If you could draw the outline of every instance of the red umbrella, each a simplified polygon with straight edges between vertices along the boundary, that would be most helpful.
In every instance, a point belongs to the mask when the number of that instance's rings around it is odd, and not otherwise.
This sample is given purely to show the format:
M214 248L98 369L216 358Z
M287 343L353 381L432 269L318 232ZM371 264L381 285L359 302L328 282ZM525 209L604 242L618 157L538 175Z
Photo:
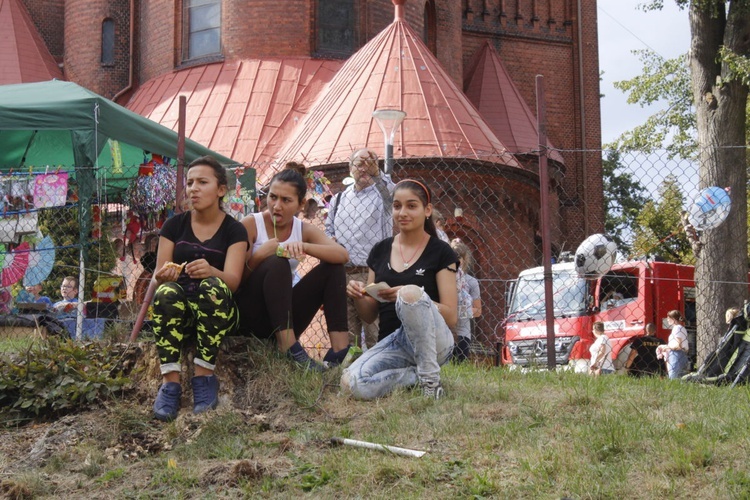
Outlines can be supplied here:
M28 266L30 254L30 246L28 242L24 242L19 245L11 252L6 255L3 263L0 281L1 286L6 287L11 285L22 279Z

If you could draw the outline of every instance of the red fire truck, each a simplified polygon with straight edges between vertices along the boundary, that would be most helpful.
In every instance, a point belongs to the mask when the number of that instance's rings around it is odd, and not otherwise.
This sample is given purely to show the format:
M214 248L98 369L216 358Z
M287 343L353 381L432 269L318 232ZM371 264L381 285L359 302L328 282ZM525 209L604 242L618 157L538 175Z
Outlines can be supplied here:
M578 277L572 261L552 265L554 314L555 352L557 365L570 364L577 371L586 371L590 357L589 349L594 340L592 329L593 322L602 320L612 345L617 368L622 362L621 350L636 336L642 335L644 324L653 323L657 326L657 336L666 340L670 333L666 320L669 310L678 310L685 316L691 349L690 356L694 362L696 319L694 270L692 266L664 262L634 261L614 265L611 270L599 279L589 280ZM545 315L543 268L539 267L522 271L512 288L509 310L504 326L503 363L525 366L536 365L544 366L547 362L547 334Z

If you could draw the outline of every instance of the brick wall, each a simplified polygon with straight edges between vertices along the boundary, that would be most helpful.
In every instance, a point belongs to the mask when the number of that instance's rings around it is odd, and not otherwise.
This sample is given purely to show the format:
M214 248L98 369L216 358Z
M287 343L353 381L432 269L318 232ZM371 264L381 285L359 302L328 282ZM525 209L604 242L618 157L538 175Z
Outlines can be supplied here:
M64 72L67 79L75 82L107 98L111 98L127 85L129 69L129 36L130 25L129 4L128 0L67 0L65 4L65 15L64 19L65 39ZM102 22L109 17L115 24L115 50L114 65L102 65L101 57Z
M181 32L180 26L181 16L176 10L176 6L180 6L182 2L178 0L145 0L141 2L137 21L138 41L138 70L141 83L165 73L171 72L180 59L179 49L180 45L178 37Z
M311 19L314 3L309 0L255 0L251 2L244 0L230 0L224 2L222 20L224 31L223 36L224 54L227 59L246 58L309 56L312 51Z
M584 68L583 89L583 106L581 102L578 45L579 35L575 3L568 0L537 0L533 2L514 2L495 0L466 0L461 7L463 18L463 63L468 64L487 39L492 43L530 108L536 110L535 76L540 73L544 78L548 138L556 148L570 150L599 149L601 140L600 133L598 54L595 2L582 2L583 30L581 34ZM560 226L561 233L567 237L566 248L574 247L589 234L603 230L603 205L600 154L587 152L563 152L566 162L566 172L558 192L562 203ZM584 219L588 221L586 229L575 229L585 227L580 222ZM585 126L586 143L582 137Z
M62 27L64 23L64 0L23 0L24 3L36 27L43 39L48 49L52 55L58 62L62 62L64 50L64 33Z

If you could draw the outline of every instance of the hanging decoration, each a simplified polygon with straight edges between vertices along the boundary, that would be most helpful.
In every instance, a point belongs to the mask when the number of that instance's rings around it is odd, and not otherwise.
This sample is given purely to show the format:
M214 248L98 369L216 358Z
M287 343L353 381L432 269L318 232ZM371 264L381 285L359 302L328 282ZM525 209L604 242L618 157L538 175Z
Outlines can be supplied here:
M118 141L110 138L108 140L110 148L110 152L112 157L112 174L117 175L121 175L123 172L123 166L122 153L120 145Z
M0 276L0 286L5 287L12 285L21 280L25 273L29 263L30 251L30 247L28 242L24 242L19 245L10 253L6 253Z
M731 209L731 204L730 189L713 186L704 189L693 201L688 213L688 220L693 225L696 230L701 231L717 227L725 221Z
M226 209L228 214L237 220L241 220L245 216L255 211L256 204L249 189L242 188L241 179L245 172L246 166L243 165L232 169L235 175L235 190L229 197Z
M44 236L36 245L33 251L29 252L28 265L23 278L23 286L33 286L42 283L49 275L54 267L55 255L55 246L53 240L48 236Z
M170 159L161 155L151 154L152 160L140 166L138 177L132 181L125 194L125 201L132 211L140 217L140 223L144 230L152 230L163 217L163 212L173 207L175 203L176 191L176 170L170 166Z
M38 209L43 208L58 207L65 206L68 188L68 172L58 172L49 174L37 174L34 180L34 188L33 193L34 207Z
M38 214L34 207L34 174L15 174L11 173L0 177L0 243L11 243L16 241L19 236L36 233L38 225Z
M100 239L101 237L102 224L101 219L101 205L93 205L92 210L92 223L91 235L93 239Z
M308 186L307 199L304 208L305 215L308 219L312 219L320 208L327 209L332 195L330 188L330 182L325 176L323 171L318 171L308 170L306 173L307 188Z

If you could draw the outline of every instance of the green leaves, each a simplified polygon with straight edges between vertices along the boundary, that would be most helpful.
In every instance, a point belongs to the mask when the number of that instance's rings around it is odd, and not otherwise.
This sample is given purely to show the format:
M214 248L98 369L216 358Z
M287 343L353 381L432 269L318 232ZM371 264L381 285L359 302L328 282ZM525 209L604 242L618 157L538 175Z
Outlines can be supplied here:
M6 354L0 358L0 423L39 417L52 418L75 411L79 411L114 396L118 392L129 386L130 382L117 368L120 358L120 353L112 351L108 346L97 343L85 345L68 340L49 339L51 341L34 345L22 354L13 356Z
M633 246L633 251L637 256L652 255L659 255L668 261L689 264L693 264L695 260L690 245L682 228L681 219L681 213L684 202L684 196L675 176L669 175L659 188L659 199L646 202L636 220L636 225L634 229L635 236Z
M690 158L694 156L697 146L695 109L693 103L687 54L668 60L652 51L644 49L632 52L638 55L643 65L643 73L633 79L615 82L614 86L626 93L630 104L638 104L642 107L662 103L664 107L649 117L646 122L624 133L608 146L621 151L637 151L643 153L651 153L660 149L666 149L671 158Z

